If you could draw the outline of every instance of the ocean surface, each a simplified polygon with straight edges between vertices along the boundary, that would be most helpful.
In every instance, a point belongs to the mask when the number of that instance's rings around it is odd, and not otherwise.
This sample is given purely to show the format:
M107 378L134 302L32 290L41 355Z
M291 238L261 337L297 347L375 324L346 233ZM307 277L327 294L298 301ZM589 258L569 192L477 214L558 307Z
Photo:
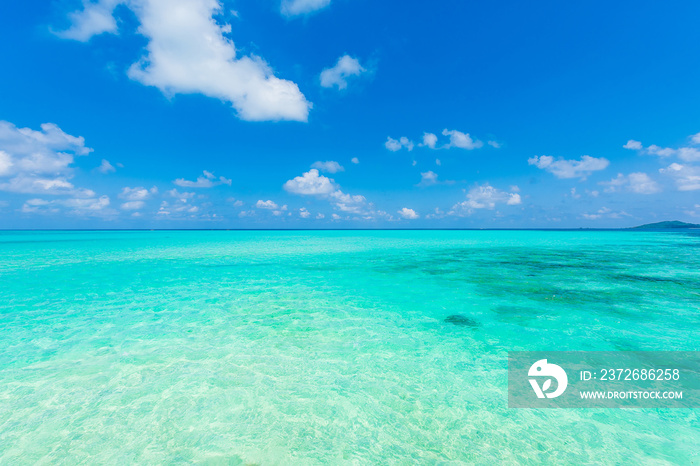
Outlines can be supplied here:
M700 460L700 409L508 409L507 404L507 351L516 350L700 350L700 235L691 232L573 231L337 231L333 232L209 231L108 231L100 232L0 232L0 464L465 464L698 464Z

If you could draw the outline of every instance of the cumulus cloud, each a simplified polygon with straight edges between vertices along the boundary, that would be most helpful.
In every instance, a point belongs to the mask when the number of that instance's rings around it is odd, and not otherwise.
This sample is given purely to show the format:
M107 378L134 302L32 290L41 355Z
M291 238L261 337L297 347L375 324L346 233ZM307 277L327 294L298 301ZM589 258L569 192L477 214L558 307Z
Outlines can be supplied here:
M70 195L78 197L87 198L95 196L95 192L89 189L79 188L76 187L64 177L48 178L20 174L5 182L0 182L0 190L4 191L27 194L62 195Z
M375 216L377 213L362 195L352 195L343 192L334 180L319 174L318 169L312 169L302 175L287 181L283 186L286 191L295 194L309 196L315 196L331 203L339 211L365 216L366 218Z
M366 198L361 195L353 195L347 194L338 189L329 195L329 199L334 203L336 208L344 212L358 214L362 215L366 214Z
M691 162L700 161L700 150L691 146L700 144L700 133L698 133L688 137L689 141L689 146L685 146L677 148L664 147L653 144L645 148L640 141L630 140L622 147L629 149L643 151L648 154L654 155L662 158L677 157L681 160L687 162Z
M142 209L145 205L145 201L128 201L126 202L121 204L121 206L120 206L122 210L138 210Z
M231 31L231 25L220 25L215 18L224 11L220 2L216 0L100 0L96 2L85 2L82 10L70 14L71 28L56 34L64 38L85 41L97 34L118 31L113 15L115 7L120 4L132 10L141 24L137 31L148 40L143 56L128 69L128 77L145 85L155 87L168 96L179 94L201 94L231 103L241 119L253 121L278 120L307 121L310 104L300 91L296 83L276 77L271 67L261 58L255 55L237 56L235 44L223 34ZM298 10L293 4L310 4L311 0L290 3L289 12Z
M70 213L78 215L93 215L104 214L105 209L111 204L108 196L102 196L98 198L79 198L52 200L36 199L30 199L25 202L21 208L21 212L26 213L57 213L62 211L61 207L68 209Z
M366 69L362 67L357 59L346 54L338 59L337 63L332 67L323 70L320 75L320 82L322 87L329 88L336 86L339 90L346 89L348 85L348 78L359 76L367 71Z
M142 187L124 187L118 197L126 201L120 205L122 210L137 210L142 209L145 205L145 201L151 198L158 193L158 189L155 186L150 189Z
M262 200L258 200L256 204L256 208L270 210L280 210L280 208L278 204L271 200L264 201ZM286 205L282 207L282 210L286 210L287 206Z
M408 151L412 151L414 147L414 143L406 137L401 137L397 140L390 137L388 137L385 143L385 147L389 150L393 152L398 151L405 147Z
M359 164L359 159L357 157L353 157L351 160L352 163L355 164Z
M419 215L412 209L410 209L405 207L398 211L397 211L400 216L405 219L411 219L409 220L418 219Z
M603 218L615 218L630 217L631 215L623 211L616 212L607 207L603 207L594 213L583 213L582 217L588 220L595 220Z
M229 197L227 200L227 202L231 203L234 207L242 207L244 204L244 202L233 197Z
M111 173L116 171L116 169L110 162L105 159L102 159L101 164L100 166L96 168L96 171L105 174Z
M20 193L54 195L69 195L82 198L95 197L93 190L75 187L69 180L73 177L75 157L87 155L94 150L85 146L85 138L69 135L52 123L42 124L39 131L28 128L19 128L7 121L0 121L0 178L9 178L4 181L0 180L0 190Z
M497 204L504 204L512 206L521 204L521 196L516 192L507 192L499 190L486 183L486 184L472 188L467 194L467 200L454 205L448 214L462 216L471 214L477 209L487 209L491 210L495 208Z
M415 186L424 187L431 186L439 184L452 184L455 182L450 180L442 181L438 181L438 176L435 172L431 171L421 172L421 181ZM437 161L437 164L440 165L439 161Z
M432 171L427 171L429 172L422 172L421 175L421 180L418 184L418 186L430 186L438 183L438 175Z
M133 201L141 201L149 199L154 195L158 193L158 189L155 186L149 189L142 187L124 187L119 195L120 200L121 199Z
M425 132L423 136L423 140L422 145L429 148L434 149L436 146L438 138L437 137L434 133Z
M442 134L450 137L450 142L444 148L450 148L454 147L469 150L480 148L483 146L483 141L475 140L470 137L469 133L464 133L456 130L452 130L444 129Z
M286 182L282 187L288 192L301 195L327 195L336 190L336 186L333 180L322 175L320 175L318 169L311 169L311 170Z
M302 218L309 218L311 214L306 208L300 208L299 211L299 216Z
M322 9L330 5L331 0L282 0L281 7L281 12L284 16L291 17L313 13Z
M232 180L221 176L217 178L213 173L204 170L203 175L198 177L196 181L191 181L181 178L174 180L173 183L181 187L192 188L210 188L224 184L228 185L232 185Z
M492 147L496 149L500 149L502 146L501 142L490 140L487 144Z
M647 153L661 157L669 157L676 154L676 150L671 148L667 148L661 147L657 145L651 145L646 148Z
M676 183L677 189L680 191L692 191L700 189L700 167L698 167L676 163L672 163L666 168L659 169L660 173L666 174L674 178Z
M606 182L600 182L599 184L603 186L607 186L604 191L607 192L615 192L625 188L628 191L640 194L653 194L661 191L661 189L657 183L649 177L646 173L636 172L625 176L621 173L615 178Z
M641 142L640 141L632 140L628 140L626 144L622 148L633 150L642 150L643 147Z
M194 198L195 194L194 192L180 192L176 189L172 189L168 191L167 190L166 194L172 197L182 201L185 202L190 199Z
M455 130L444 129L441 134L449 139L444 144L438 145L439 138L435 133L429 132L423 132L422 141L417 146L424 147L431 149L445 149L458 148L468 150L473 150L483 147L483 142L477 139L473 139L470 134ZM392 151L397 151L406 147L409 151L413 149L414 143L405 136L397 140L389 137L385 143L385 147ZM487 143L494 148L501 148L500 143L492 140Z
M580 178L584 179L593 172L603 170L608 167L609 161L604 158L597 158L585 155L579 160L566 160L562 158L556 159L551 156L535 156L528 159L528 164L536 166L538 168L543 169L553 174L558 178Z
M313 163L311 167L320 171L333 174L339 172L346 170L338 162L334 161L328 161L324 162L318 161Z
M116 33L118 29L116 21L113 15L115 7L125 1L123 0L103 0L95 3L83 0L83 10L70 13L69 18L72 25L66 30L53 32L58 36L64 38L82 42L86 42L95 35L106 33Z

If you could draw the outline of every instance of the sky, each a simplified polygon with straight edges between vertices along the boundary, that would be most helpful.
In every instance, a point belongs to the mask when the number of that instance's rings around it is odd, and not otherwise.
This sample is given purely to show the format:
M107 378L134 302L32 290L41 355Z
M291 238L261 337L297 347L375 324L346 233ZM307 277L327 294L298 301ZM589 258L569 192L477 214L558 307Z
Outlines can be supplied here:
M312 0L26 0L0 4L0 228L597 228L624 227L665 220L700 221L700 2L533 2Z

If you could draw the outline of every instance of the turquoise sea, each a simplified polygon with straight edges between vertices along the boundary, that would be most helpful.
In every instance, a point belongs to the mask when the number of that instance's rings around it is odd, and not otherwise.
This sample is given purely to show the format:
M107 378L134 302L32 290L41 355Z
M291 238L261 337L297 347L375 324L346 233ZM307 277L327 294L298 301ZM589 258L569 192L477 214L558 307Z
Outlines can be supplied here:
M509 409L507 405L507 350L700 350L700 234L690 232L572 231L154 231L105 231L101 232L0 232L0 464L541 464L698 464L700 460L700 410L684 409Z

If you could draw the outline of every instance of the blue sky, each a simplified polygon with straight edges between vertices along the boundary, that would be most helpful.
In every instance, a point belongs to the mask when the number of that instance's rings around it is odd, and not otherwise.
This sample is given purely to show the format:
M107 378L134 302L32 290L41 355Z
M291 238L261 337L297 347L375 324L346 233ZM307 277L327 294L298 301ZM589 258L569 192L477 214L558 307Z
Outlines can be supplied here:
M150 0L50 1L27 0L0 4L0 146L0 228L419 228L616 227L672 219L700 223L700 4L696 2L588 2L584 4L501 2L372 2L364 0Z

